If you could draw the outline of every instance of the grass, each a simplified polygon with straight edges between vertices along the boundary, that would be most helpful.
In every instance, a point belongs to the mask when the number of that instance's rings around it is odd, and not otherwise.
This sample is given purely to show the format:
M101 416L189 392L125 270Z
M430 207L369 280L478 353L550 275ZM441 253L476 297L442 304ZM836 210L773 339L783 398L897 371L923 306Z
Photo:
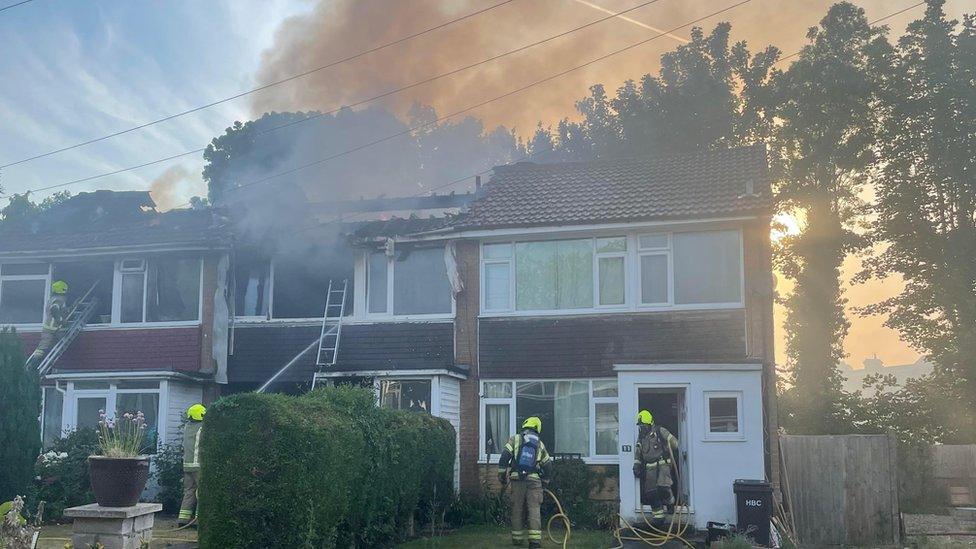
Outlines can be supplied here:
M496 526L466 526L449 535L415 540L396 546L400 549L450 549L454 548L473 549L494 549L502 547L511 547L510 530L504 527ZM605 531L581 530L574 530L568 547L583 549L604 549L617 545L610 533ZM562 546L549 541L544 531L542 547L547 548L556 548Z

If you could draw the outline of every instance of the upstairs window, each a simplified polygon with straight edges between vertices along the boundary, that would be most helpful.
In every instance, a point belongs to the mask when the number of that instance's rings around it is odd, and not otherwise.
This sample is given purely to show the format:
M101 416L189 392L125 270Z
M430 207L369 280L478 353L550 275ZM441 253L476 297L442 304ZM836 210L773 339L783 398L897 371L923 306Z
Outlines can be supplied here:
M516 310L542 310L588 308L593 306L593 245L591 239L579 240L547 241L516 243L515 248L516 280Z
M678 304L725 303L737 303L741 301L741 251L739 231L734 230L674 233L673 237L674 251L674 301Z
M175 257L159 257L150 259L126 259L118 262L119 282L121 290L119 298L119 317L121 323L164 322L195 321L199 319L201 277L201 260L197 258Z
M372 314L415 315L451 314L453 300L444 257L444 247L435 248L411 248L397 251L393 258L380 252L369 254L367 261L367 291L368 311Z
M271 263L268 258L240 253L235 258L235 315L239 317L254 317L267 318L269 314L271 291Z
M0 324L41 324L44 320L45 310L50 280L48 264L33 263L31 264L6 264L0 265Z

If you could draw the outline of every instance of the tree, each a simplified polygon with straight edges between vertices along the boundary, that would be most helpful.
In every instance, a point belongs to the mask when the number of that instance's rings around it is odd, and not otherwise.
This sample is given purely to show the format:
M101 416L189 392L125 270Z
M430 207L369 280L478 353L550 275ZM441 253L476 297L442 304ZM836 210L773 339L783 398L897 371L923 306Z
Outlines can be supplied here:
M67 201L71 196L69 191L61 191L47 197L39 203L31 201L29 192L11 195L6 206L0 209L0 226L23 228L27 226L35 219L37 215Z
M899 275L906 281L902 293L864 310L870 314L888 314L887 326L898 330L904 339L933 359L938 373L963 381L964 406L976 410L976 174L976 18L967 15L960 31L953 33L959 23L947 20L942 8L944 0L929 0L925 17L909 25L895 52L886 58L891 67L883 85L876 170L877 215L873 225L873 237L885 246L884 251L869 261L865 277ZM976 425L969 424L969 441L976 441Z
M779 57L779 50L771 46L753 56L744 41L729 46L731 24L719 23L708 36L698 26L692 30L690 42L662 55L658 75L645 74L638 83L630 79L617 89L615 97L609 97L602 84L591 86L589 96L577 102L577 109L583 118L578 122L562 121L555 136L549 129L540 128L531 143L552 143L555 154L545 156L557 160L645 156L652 154L678 154L757 142L768 135L771 123L763 108L768 90L770 69ZM541 137L538 132L549 133L548 139Z
M787 70L774 72L770 107L777 121L771 141L781 209L801 215L806 220L801 234L781 240L776 261L784 275L796 281L794 292L785 300L789 382L791 387L785 396L783 425L798 432L813 434L831 433L840 427L841 382L837 364L844 357L843 340L849 328L839 270L846 255L864 248L866 240L857 232L867 208L859 195L872 162L874 107L878 85L872 62L885 49L884 28L871 28L862 9L846 2L833 5L818 26L808 30L809 43Z
M41 411L40 386L36 371L26 369L20 340L14 329L0 329L0 419L0 501L8 501L19 495L24 495L32 482L34 465L39 452L41 438L39 418Z

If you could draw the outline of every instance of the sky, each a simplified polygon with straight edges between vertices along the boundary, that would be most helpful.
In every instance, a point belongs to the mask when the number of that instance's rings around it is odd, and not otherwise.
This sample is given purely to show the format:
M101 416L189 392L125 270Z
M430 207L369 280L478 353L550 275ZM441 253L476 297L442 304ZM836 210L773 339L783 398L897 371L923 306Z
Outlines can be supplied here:
M321 65L494 4L499 0L73 0L37 0L0 12L0 165L121 130L219 99ZM640 4L647 0L516 0L468 20L291 83L111 139L3 169L0 184L6 194L47 187L201 148L236 120L245 120L269 110L333 109L545 38ZM432 106L446 115L736 3L732 0L658 0L614 20L373 103L403 116L415 100ZM485 120L487 130L501 124L527 137L539 122L549 125L575 115L574 102L586 94L588 86L599 81L612 91L625 81L657 70L659 56L689 37L687 26L608 60L467 113ZM773 43L789 54L803 46L805 30L816 23L832 2L821 0L755 0L700 23L707 31L719 21L732 22L732 40L746 40L753 52ZM206 191L201 175L203 155L197 154L65 187L73 193L98 189L151 189L162 207L175 207ZM878 319L852 318L853 327L845 345L855 366L875 353L888 364L913 362L918 356ZM848 288L852 306L865 305L898 290L895 280ZM867 0L860 2L872 20L911 6L916 0ZM923 11L921 7L887 21L896 36ZM959 18L966 0L948 0L947 12ZM856 259L844 266L847 277L857 270ZM781 361L783 348L781 329L776 339ZM33 194L37 200L59 188ZM788 282L780 279L780 291L788 291Z

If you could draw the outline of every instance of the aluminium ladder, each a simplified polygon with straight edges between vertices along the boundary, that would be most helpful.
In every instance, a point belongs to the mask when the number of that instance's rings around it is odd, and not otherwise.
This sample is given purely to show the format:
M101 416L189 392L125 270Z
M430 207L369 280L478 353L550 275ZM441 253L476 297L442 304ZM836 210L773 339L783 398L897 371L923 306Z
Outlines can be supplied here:
M341 336L342 322L345 312L345 307L348 284L348 279L344 279L341 284L337 284L330 280L325 310L323 319L316 364L320 366L334 366L337 360L339 343Z
M71 310L65 320L65 326L60 330L61 336L46 354L37 366L38 371L41 376L46 374L82 331L96 309L99 300L91 295L97 284L97 282L88 289L83 296L76 300Z

